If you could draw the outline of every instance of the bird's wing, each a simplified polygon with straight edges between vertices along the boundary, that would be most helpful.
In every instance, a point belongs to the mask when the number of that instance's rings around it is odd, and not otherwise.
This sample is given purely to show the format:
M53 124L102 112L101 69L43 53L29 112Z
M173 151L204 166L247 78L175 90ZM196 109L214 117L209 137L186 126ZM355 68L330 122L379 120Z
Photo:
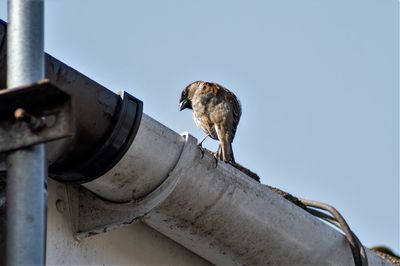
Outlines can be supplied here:
M230 142L232 142L235 136L236 130L239 123L242 112L240 102L233 92L232 92L226 88L221 85L214 83L215 87L219 90L223 91L225 98L230 104L232 108L233 116L232 134L231 137Z

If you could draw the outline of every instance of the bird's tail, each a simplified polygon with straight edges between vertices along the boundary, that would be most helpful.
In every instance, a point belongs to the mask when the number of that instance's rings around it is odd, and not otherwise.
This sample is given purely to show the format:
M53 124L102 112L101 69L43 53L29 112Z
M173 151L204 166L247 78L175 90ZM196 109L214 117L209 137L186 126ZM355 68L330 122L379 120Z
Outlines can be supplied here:
M229 162L234 163L235 161L232 147L232 143L231 143L228 141L221 141L222 159L223 160L226 162Z

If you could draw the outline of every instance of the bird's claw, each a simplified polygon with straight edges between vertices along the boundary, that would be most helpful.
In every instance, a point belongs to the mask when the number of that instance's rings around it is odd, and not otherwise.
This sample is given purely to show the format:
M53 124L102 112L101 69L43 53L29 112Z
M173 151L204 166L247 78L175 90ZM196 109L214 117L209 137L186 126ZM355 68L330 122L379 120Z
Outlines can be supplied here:
M216 153L213 153L213 156L215 164L215 168L217 168L219 159L218 156L219 158L218 152L214 152Z
M198 148L199 148L201 154L201 158L205 157L204 156L204 153L205 151L201 144L198 144Z

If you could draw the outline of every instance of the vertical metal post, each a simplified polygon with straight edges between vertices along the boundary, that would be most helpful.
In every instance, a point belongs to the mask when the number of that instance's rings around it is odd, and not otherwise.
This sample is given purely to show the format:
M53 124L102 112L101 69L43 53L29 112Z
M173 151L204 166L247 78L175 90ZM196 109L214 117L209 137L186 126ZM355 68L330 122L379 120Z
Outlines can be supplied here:
M7 249L6 254L7 265L43 265L45 257L45 179L46 173L44 143L28 148L15 151L8 154L7 159ZM9 23L7 33L7 86L12 87L35 82L44 78L44 4L43 0L8 0L8 13Z

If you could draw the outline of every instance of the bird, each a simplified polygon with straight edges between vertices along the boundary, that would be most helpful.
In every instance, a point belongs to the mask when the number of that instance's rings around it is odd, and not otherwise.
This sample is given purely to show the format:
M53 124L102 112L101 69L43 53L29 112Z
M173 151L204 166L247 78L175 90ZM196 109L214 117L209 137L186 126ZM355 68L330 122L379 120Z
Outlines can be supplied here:
M202 129L206 135L198 144L201 147L202 142L208 137L219 141L219 146L215 156L226 162L235 163L232 145L240 119L242 112L240 103L235 94L223 86L217 83L200 81L195 81L186 86L182 91L179 103L179 107L180 111L187 109L192 109L193 113L193 118L196 126Z

